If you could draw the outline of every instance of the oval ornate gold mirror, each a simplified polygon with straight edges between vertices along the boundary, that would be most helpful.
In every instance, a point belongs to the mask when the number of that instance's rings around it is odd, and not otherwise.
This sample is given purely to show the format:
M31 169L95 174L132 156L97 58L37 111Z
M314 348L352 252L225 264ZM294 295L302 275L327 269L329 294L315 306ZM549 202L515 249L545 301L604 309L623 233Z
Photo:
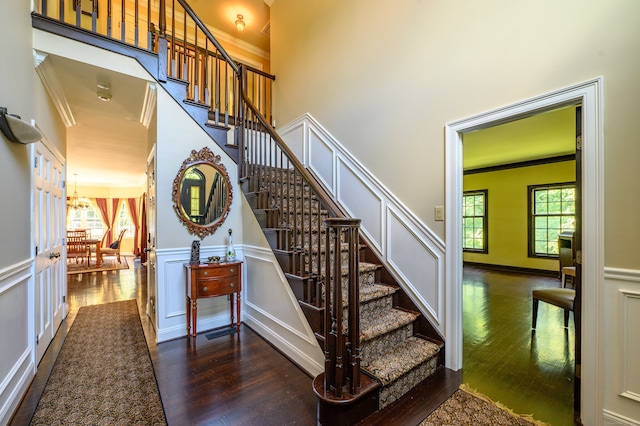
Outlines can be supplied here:
M232 188L226 168L221 162L219 155L215 155L207 146L198 151L192 149L191 156L184 161L173 183L172 196L175 211L178 217L190 234L198 236L202 239L208 235L213 234L218 227L223 223L228 214L232 200Z

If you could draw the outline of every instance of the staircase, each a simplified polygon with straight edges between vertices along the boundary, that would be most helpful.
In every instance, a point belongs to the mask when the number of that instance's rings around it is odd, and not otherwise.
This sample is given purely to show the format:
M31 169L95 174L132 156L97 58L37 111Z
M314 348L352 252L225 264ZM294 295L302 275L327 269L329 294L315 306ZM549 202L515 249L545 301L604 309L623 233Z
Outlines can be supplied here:
M91 16L92 32L81 28L80 8L75 9L75 27L64 15L64 10L72 10L70 1L42 0L32 18L33 27L97 46L135 58L195 120L229 156L238 162L241 187L325 355L325 371L313 380L313 388L318 398L318 423L323 424L356 424L366 417L393 404L436 371L443 368L444 344L438 332L419 310L359 233L359 220L347 217L308 170L304 168L271 126L271 83L275 77L235 63L184 0L125 3L127 7L143 9L123 13L118 27L111 25L111 8L106 15L110 25L99 25L97 9ZM167 20L167 16L178 16L183 24L172 27L174 19ZM135 16L135 25L126 25L125 18ZM112 28L121 28L121 34L111 34ZM135 35L126 33L125 28L135 28ZM234 131L231 144L227 135L230 130ZM101 28L108 28L105 34L96 32ZM138 38L138 28L144 29Z
M327 352L326 341L329 315L325 315L327 294L327 272L334 269L334 262L339 262L342 275L339 281L342 295L342 333L349 335L348 310L349 277L345 271L349 270L349 242L342 236L336 238L331 235L331 216L340 210L332 201L328 201L317 181L295 159L291 158L287 149L272 141L271 137L254 125L244 145L246 154L242 167L241 187L321 346ZM364 381L358 394L340 398L326 397L323 374L315 379L314 386L319 399L319 423L324 424L354 424L373 412L384 409L427 378L443 365L443 343L435 330L416 308L362 239L357 238L357 274L359 323L360 363ZM259 156L256 152L273 152L272 156ZM344 404L351 396L354 401Z

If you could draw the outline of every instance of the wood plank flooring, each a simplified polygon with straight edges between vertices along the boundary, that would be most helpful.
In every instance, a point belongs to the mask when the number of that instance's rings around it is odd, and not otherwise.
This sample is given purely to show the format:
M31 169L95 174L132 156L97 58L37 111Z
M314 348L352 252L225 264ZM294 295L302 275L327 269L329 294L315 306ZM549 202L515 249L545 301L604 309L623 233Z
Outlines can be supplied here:
M68 289L69 315L62 325L40 364L35 378L10 425L27 425L36 406L57 355L80 306L136 298L169 425L316 425L316 399L311 387L311 378L244 324L240 333L208 340L203 332L194 341L184 338L155 345L153 328L144 313L146 298L145 269L129 258L131 268L127 270L69 276ZM563 385L568 381L571 389L572 331L564 332L561 313L555 314L541 305L536 339L530 337L530 287L552 285L554 282L539 282L521 290L515 278L499 279L501 285L484 278L482 272L465 270L464 305L465 315L465 373L442 369L428 382L413 390L409 398L385 411L364 420L362 425L416 425L424 418L463 381L519 412L535 412L538 419L545 420L538 406L521 410L512 406L520 400L539 399L540 405L551 403L551 411L562 410L548 400L560 400L571 409L571 400ZM543 383L535 385L529 371L534 371ZM519 350L503 349L506 343L515 344ZM528 394L527 383L531 383L537 394ZM510 337L501 337L493 330L497 328ZM505 361L512 354L515 364ZM500 275L490 275L494 282ZM482 357L493 359L493 363L485 361ZM566 346L563 339L566 334L568 341ZM560 321L560 326L553 325L556 320Z
M557 426L573 425L574 364L574 331L573 314L571 314L568 328L564 328L563 310L545 303L540 303L536 332L531 330L532 312L531 292L535 289L561 286L558 278L494 271L473 267L465 267L463 287L463 382L471 387L521 414L533 414L535 419Z

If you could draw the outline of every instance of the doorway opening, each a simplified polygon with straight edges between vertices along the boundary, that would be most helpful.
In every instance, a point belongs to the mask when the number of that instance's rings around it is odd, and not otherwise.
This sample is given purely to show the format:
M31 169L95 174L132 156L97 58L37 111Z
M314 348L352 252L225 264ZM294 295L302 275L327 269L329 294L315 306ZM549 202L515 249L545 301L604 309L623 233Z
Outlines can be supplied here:
M574 233L579 211L575 208L580 177L576 174L576 118L579 114L578 107L571 105L518 120L463 134L463 310L463 383L518 413L532 414L535 419L556 425L574 425L575 332L573 316L564 329L564 310L541 303L537 331L532 331L532 291L561 287L558 241L562 233Z
M582 105L582 149L580 157L582 190L583 196L581 204L583 222L580 226L583 246L580 256L582 268L582 317L578 322L580 330L575 333L580 341L581 364L576 363L578 372L579 416L583 424L596 423L602 404L597 385L603 373L601 346L602 339L598 319L600 308L600 295L603 278L604 253L603 244L603 213L602 78L593 80L454 122L446 124L446 223L445 228L447 243L445 261L446 276L445 283L447 342L446 366L455 370L461 369L463 365L462 300L463 261L462 250L463 150L463 134L477 130L487 128L571 105Z

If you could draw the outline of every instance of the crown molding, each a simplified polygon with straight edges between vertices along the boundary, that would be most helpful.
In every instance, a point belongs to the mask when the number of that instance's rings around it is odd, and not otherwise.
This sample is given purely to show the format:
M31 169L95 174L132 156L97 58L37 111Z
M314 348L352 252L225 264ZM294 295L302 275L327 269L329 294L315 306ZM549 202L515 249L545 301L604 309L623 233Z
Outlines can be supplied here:
M140 123L148 129L155 109L157 94L156 84L151 82L147 82L142 108L141 110Z
M219 30L213 27L207 26L207 27L218 41L231 45L267 60L270 60L270 53L256 46L244 41L237 38L225 32Z
M35 69L54 104L64 124L67 128L77 124L56 73L47 54L41 52L34 49L33 53L34 55Z

